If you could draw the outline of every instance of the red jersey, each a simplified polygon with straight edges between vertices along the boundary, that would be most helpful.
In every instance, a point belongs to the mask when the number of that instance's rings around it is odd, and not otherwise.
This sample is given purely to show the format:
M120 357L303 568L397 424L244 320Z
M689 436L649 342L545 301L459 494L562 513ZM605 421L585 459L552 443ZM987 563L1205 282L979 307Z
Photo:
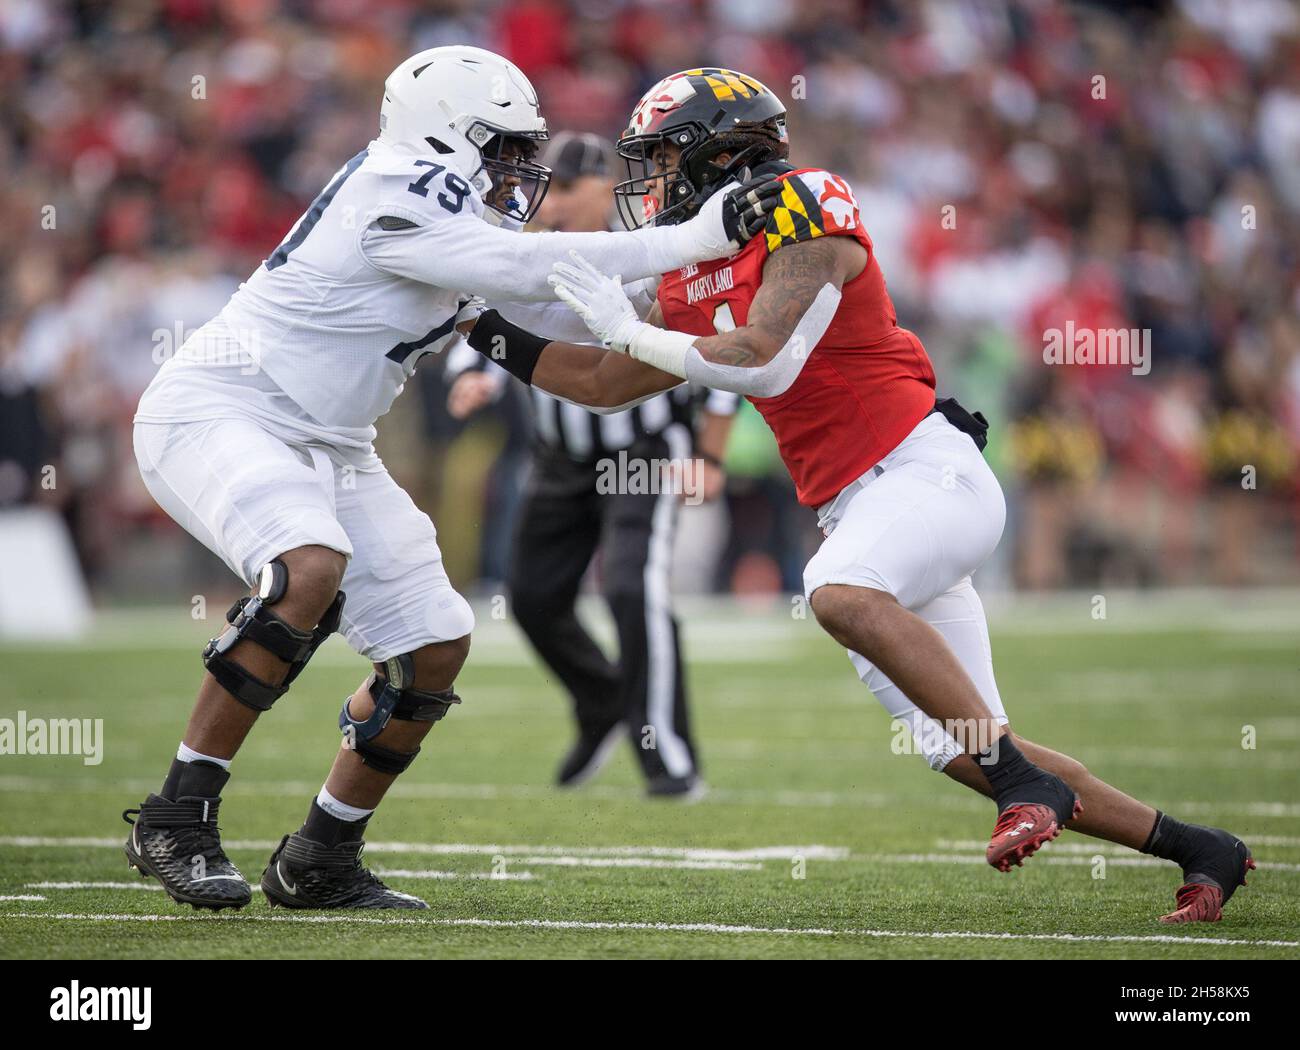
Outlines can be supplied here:
M745 325L768 255L784 246L823 235L853 235L869 253L863 272L841 288L841 300L831 323L788 391L775 398L749 398L771 427L802 504L813 508L825 503L896 447L935 405L935 373L922 343L912 332L898 326L895 311L851 190L843 179L819 169L800 169L785 176L786 188L765 229L734 256L666 273L657 292L666 328L704 337Z

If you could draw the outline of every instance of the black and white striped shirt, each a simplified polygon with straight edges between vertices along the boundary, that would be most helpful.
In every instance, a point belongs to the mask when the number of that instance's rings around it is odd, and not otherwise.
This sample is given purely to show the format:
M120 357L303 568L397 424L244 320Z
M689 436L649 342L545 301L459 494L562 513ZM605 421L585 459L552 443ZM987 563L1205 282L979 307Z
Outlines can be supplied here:
M561 450L573 460L581 462L595 460L629 447L640 437L657 435L674 422L693 430L693 415L697 402L714 414L729 415L736 411L739 395L723 391L704 391L701 399L687 383L618 413L599 414L576 405L561 401L536 388L532 388L534 427L538 442L548 447Z
M554 397L535 387L531 387L535 439L544 447L561 451L576 462L592 462L629 447L642 437L657 435L673 423L680 424L693 432L693 416L697 405L716 415L733 415L739 406L740 395L683 384L628 409L613 413L598 413ZM449 384L464 371L490 371L504 383L510 380L508 373L472 349L461 339L448 352L445 381Z

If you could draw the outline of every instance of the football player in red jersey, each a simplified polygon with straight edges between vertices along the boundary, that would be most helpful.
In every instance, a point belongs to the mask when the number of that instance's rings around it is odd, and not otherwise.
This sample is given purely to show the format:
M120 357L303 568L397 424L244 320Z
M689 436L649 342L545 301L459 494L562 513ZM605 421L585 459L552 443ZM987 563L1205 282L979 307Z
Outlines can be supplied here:
M900 326L849 184L830 171L789 165L784 106L753 77L712 67L666 77L641 99L618 146L632 177L615 189L626 224L671 224L692 215L713 192L745 173L783 173L785 189L762 234L733 256L665 274L646 320L639 319L618 278L603 275L580 259L557 265L551 284L609 351L512 332L497 320L469 337L485 353L487 331L498 337L492 356L519 377L563 398L599 409L623 407L688 380L745 394L769 422L803 504L817 510L826 539L805 570L805 591L821 627L845 647L861 679L895 718L907 724L931 766L997 802L998 816L986 857L1000 871L1018 865L1065 826L1177 862L1185 878L1167 922L1213 921L1254 863L1245 844L1226 831L1183 823L1103 783L1079 761L1011 734L994 678L985 616L970 576L993 551L1004 529L1005 505L999 484L980 454L987 424L948 399L936 402L933 367L918 337Z

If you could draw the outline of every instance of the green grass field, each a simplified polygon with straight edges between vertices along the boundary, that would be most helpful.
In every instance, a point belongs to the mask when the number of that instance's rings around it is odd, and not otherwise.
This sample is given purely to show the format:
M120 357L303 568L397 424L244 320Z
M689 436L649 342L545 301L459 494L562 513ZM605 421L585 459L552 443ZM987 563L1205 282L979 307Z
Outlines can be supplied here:
M1198 628L1165 624L1113 600L1110 620L1092 621L1084 597L1044 615L1031 608L994 619L1000 687L1018 733L1072 753L1117 786L1187 819L1229 827L1251 843L1260 867L1217 925L1159 926L1180 880L1173 866L1068 833L1012 875L998 875L981 859L994 808L926 767L920 757L892 754L890 722L851 672L843 653L813 624L774 611L714 610L685 616L695 720L711 794L696 805L643 802L630 753L620 752L594 782L572 794L548 786L569 732L564 699L527 654L511 625L484 617L459 688L466 702L440 724L371 824L367 860L395 886L430 901L426 913L305 915L269 909L258 894L243 912L216 916L179 907L127 868L120 846L128 830L118 814L157 787L180 735L198 677L198 649L213 627L186 616L117 614L79 646L0 646L0 717L103 718L104 761L88 767L79 756L0 756L0 956L28 958L385 957L1300 958L1300 659L1295 602L1279 618L1242 600L1235 615L1173 609ZM230 855L254 883L276 839L298 826L337 746L337 706L365 672L360 660L334 639L256 731L236 762L221 817ZM1244 726L1254 726L1255 748L1242 748Z

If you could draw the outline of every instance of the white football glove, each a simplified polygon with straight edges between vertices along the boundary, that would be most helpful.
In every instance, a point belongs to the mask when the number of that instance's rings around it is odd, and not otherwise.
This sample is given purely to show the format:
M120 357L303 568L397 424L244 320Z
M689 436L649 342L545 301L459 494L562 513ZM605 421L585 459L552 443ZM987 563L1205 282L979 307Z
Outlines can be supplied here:
M625 293L619 276L609 277L594 267L576 251L570 251L574 264L557 261L547 279L557 296L570 307L605 346L621 353L626 353L632 340L645 327Z

